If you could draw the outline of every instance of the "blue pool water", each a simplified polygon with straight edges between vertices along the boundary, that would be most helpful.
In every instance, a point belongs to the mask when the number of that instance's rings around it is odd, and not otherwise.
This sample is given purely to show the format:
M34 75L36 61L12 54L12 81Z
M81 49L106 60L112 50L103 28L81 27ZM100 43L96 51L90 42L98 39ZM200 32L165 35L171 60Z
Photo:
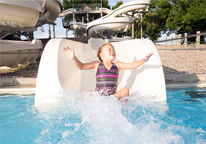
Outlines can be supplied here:
M92 94L86 97L82 98L82 94L73 90L68 90L64 95L61 105L57 106L51 105L37 110L37 109L34 105L34 95L0 95L0 143L5 144L11 144L15 143L22 144L30 144L34 143L45 144L57 144L113 144L168 144L202 144L206 143L206 88L186 88L184 89L167 89L167 102L149 102L136 98L131 97L128 101L121 102L113 97L101 97L96 94Z

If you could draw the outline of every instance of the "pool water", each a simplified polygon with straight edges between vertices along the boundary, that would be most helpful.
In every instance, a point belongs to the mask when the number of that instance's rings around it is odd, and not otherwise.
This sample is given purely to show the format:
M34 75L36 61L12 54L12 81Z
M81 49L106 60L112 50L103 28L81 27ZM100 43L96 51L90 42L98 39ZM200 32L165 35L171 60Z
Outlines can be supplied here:
M34 95L13 95L9 94L5 95L0 95L0 143L5 144L11 144L15 143L22 144L30 144L34 143L45 144L97 144L152 144L202 144L206 143L206 88L186 88L182 89L167 89L167 102L149 102L132 95L128 100L120 101L114 97L102 97L95 93L89 93L86 97L81 93L74 90L69 90L61 95L64 95L61 105L50 105L42 107L38 110L34 105Z

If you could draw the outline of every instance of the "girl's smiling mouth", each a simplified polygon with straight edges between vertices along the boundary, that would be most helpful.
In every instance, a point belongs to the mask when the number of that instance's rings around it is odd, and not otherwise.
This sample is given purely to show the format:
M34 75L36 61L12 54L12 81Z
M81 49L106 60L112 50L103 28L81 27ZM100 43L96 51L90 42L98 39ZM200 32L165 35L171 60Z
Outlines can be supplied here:
M117 56L116 55L115 53L113 53L109 55L113 56Z

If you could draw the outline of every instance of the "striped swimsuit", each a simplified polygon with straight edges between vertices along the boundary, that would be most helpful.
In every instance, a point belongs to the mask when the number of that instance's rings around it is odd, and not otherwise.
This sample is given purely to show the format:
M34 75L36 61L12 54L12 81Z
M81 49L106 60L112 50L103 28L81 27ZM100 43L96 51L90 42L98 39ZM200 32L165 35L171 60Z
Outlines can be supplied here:
M106 67L105 67L103 63L100 63L97 70L96 77L96 88L95 90L100 92L102 95L106 96L111 95L115 93L116 93L118 78L119 73L118 70L117 66L113 63L111 68L110 69L109 71Z

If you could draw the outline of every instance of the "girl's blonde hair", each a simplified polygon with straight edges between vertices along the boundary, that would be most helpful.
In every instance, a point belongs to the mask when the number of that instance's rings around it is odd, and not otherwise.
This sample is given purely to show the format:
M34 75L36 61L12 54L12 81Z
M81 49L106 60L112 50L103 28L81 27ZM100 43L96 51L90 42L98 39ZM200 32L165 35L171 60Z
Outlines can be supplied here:
M97 55L98 59L102 62L102 57L101 59L100 53L101 53L103 48L107 45L111 45L113 48L113 45L112 44L108 42L108 43L103 44L98 50Z

